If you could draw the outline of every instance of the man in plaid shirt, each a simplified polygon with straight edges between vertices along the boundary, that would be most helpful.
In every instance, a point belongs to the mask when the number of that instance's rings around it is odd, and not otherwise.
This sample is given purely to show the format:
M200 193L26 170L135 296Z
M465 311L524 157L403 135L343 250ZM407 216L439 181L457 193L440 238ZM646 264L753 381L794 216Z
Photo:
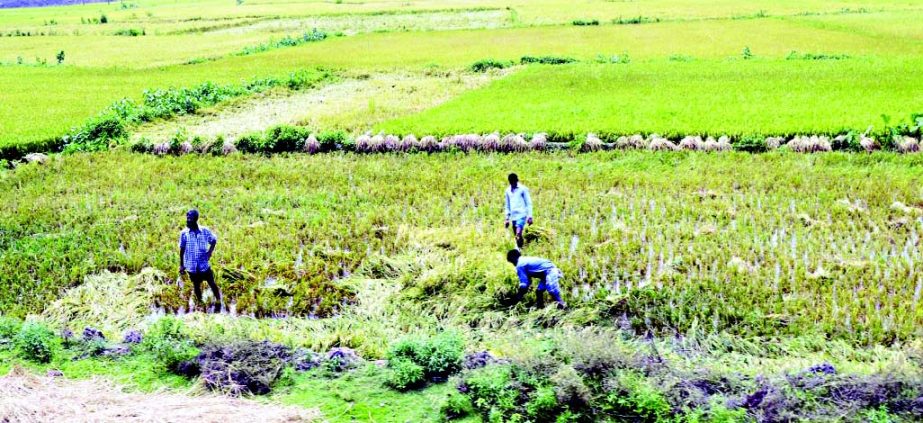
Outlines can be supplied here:
M216 283L209 261L214 251L218 239L208 228L199 226L197 222L199 215L198 210L192 209L186 213L186 224L187 228L182 231L179 239L180 257L180 275L187 273L193 286L197 306L202 303L201 284L203 280L207 282L215 298L214 311L220 311L221 295Z

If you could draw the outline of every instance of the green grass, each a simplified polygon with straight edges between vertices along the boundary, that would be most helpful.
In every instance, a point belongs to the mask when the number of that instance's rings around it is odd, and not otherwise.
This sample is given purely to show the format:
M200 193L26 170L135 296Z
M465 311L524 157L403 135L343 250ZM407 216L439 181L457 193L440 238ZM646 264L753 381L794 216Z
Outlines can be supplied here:
M855 59L832 61L734 60L720 61L668 62L664 61L618 65L574 65L555 67L535 66L495 82L484 88L466 93L449 102L415 115L380 124L382 130L399 133L534 132L542 131L566 134L592 132L627 134L633 133L688 134L767 134L834 133L847 129L865 130L869 126L883 127L882 114L902 120L923 110L923 61Z
M114 359L100 358L75 359L70 352L63 353L59 351L57 357L49 364L38 364L18 358L11 351L0 351L0 375L5 375L15 366L20 366L36 373L44 375L48 370L60 370L66 378L81 379L98 376L106 378L125 386L145 392L152 392L164 389L181 389L191 387L194 382L181 376L168 373L161 370L151 357L144 355L130 355L124 358Z
M870 97L902 96L905 89L915 89L916 61L923 46L914 36L892 37L821 28L793 18L783 19L685 22L597 27L546 27L471 31L419 32L373 34L331 39L296 48L286 48L249 56L232 57L196 65L150 68L152 64L170 62L161 54L174 55L174 64L198 56L201 43L179 43L193 47L174 48L170 40L117 37L116 49L98 54L65 48L71 60L101 67L125 62L141 69L58 66L0 66L0 144L23 144L61 135L114 101L124 97L137 98L145 88L192 85L207 80L221 83L279 74L319 66L356 71L403 69L419 71L433 65L461 69L482 58L518 60L521 55L565 55L592 62L600 54L607 56L627 53L633 61L630 70L646 61L648 86L688 87L680 78L690 76L710 79L689 88L695 93L702 93L704 85L714 92L732 93L739 89L741 82L733 70L741 69L741 79L760 77L756 88L785 93L789 83L804 87L793 96L826 99L833 95L864 95L863 87L845 88L854 66L863 85L874 83L872 73L881 70L891 92L875 90ZM804 53L848 54L858 59L845 65L778 64L768 59L782 59L793 50ZM793 132L813 129L817 110L809 114L791 117ZM797 80L797 74L804 69L826 83L819 88L840 88L839 92L812 91L812 82ZM740 66L723 62L729 58L739 58L746 45L760 61ZM586 98L569 96L578 106L589 110L597 100L588 92ZM656 63L676 54L693 57L691 64ZM875 116L903 106L890 106L866 111L864 116ZM702 104L690 104L691 109L711 108L712 95L704 95ZM907 96L888 102L906 104L917 100L913 91ZM568 84L567 74L549 84L552 88ZM52 42L42 54L50 58L58 49ZM645 104L626 104L626 109L657 107ZM226 52L237 51L236 41L229 41ZM6 60L15 60L15 51L6 53ZM837 100L855 104L865 99ZM0 42L16 46L16 38ZM728 80L711 79L729 73ZM740 117L717 115L720 120ZM654 116L660 122L669 116ZM206 50L218 48L205 43ZM846 20L851 14L835 17ZM893 14L889 19L904 19ZM412 44L414 49L400 48Z
M461 283L490 287L487 291L472 292L471 319L499 292L511 289L512 271L501 259L509 241L502 228L500 204L506 172L516 170L533 190L539 224L554 236L530 249L530 253L551 258L565 271L565 300L593 307L600 297L629 295L619 307L656 327L675 328L682 332L694 326L748 336L778 336L814 332L863 344L919 337L923 314L918 291L920 280L901 256L919 257L918 247L907 243L918 223L912 211L892 210L891 203L917 204L923 200L919 187L920 156L830 154L821 156L789 154L665 154L633 152L571 156L567 154L390 156L334 155L261 158L256 156L159 158L125 153L81 155L58 159L46 166L26 166L5 173L0 185L0 307L16 316L39 311L65 287L80 283L83 276L105 269L121 269L133 273L148 265L175 274L175 244L186 208L199 207L205 224L215 230L220 240L214 263L220 276L232 268L244 274L242 280L222 282L228 299L271 277L300 282L299 273L329 279L385 257L420 254L417 246L435 242L428 231L438 227L456 248L452 265L412 283L411 296ZM869 210L854 212L841 199L866 201ZM452 305L435 303L437 317ZM641 286L656 286L658 290L636 290Z
M385 386L385 371L373 364L369 364L359 369L337 378L329 378L316 371L297 376L294 385L286 392L275 394L273 399L287 404L319 408L330 422L372 421L377 422L431 422L440 421L439 408L447 395L455 390L455 386L450 382L432 385L423 389L401 393ZM465 422L476 422L481 420L474 417L458 421Z

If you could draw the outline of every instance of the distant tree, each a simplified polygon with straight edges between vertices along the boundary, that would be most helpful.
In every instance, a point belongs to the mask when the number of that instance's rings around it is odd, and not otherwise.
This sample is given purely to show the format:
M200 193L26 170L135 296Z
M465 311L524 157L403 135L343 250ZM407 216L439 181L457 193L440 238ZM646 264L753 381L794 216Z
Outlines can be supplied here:
M62 64L65 59L65 52L62 50L57 53L56 58L58 64Z

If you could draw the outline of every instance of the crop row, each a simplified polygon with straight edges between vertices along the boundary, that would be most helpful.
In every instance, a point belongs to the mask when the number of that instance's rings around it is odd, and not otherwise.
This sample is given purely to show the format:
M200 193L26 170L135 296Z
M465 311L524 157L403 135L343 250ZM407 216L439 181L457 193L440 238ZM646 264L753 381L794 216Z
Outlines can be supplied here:
M240 152L269 154L302 152L309 154L337 151L351 151L359 153L410 153L414 152L433 153L443 151L478 152L501 152L506 153L569 149L582 152L609 150L691 151L714 152L735 151L760 152L782 149L803 153L840 151L869 152L881 150L903 153L916 153L922 150L917 138L896 131L880 139L867 134L849 133L831 137L824 135L800 135L787 139L783 137L746 137L734 140L727 136L715 137L687 136L675 141L655 134L610 137L608 143L592 132L583 139L574 139L569 142L551 141L546 133L524 134L463 134L440 137L430 135L419 138L412 134L404 135L364 134L353 138L340 131L316 133L305 127L281 125L270 128L264 133L254 133L243 136L235 142L229 141L220 136L212 140L189 136L181 131L168 141L158 142L142 139L130 145L132 151L157 155L201 153L224 155ZM903 133L919 134L919 125Z

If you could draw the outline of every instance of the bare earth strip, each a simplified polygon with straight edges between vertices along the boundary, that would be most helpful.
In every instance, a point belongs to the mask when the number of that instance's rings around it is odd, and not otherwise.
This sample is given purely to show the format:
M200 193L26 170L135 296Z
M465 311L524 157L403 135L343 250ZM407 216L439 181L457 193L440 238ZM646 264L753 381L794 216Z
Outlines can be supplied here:
M134 139L145 137L156 142L166 141L183 129L190 137L195 136L212 139L221 134L230 142L249 132L260 131L277 124L295 124L309 126L318 130L340 129L352 132L366 131L377 123L403 115L415 113L442 103L465 91L481 87L509 72L480 74L462 73L431 75L403 73L381 73L349 78L317 89L299 92L277 92L246 99L165 122L159 122L143 126L135 132Z
M14 369L10 374L0 379L0 423L23 422L191 422L242 423L265 422L299 422L322 421L319 410L294 407L268 405L248 400L211 395L196 396L168 393L129 393L103 380L69 380L61 378L38 377L21 370Z

